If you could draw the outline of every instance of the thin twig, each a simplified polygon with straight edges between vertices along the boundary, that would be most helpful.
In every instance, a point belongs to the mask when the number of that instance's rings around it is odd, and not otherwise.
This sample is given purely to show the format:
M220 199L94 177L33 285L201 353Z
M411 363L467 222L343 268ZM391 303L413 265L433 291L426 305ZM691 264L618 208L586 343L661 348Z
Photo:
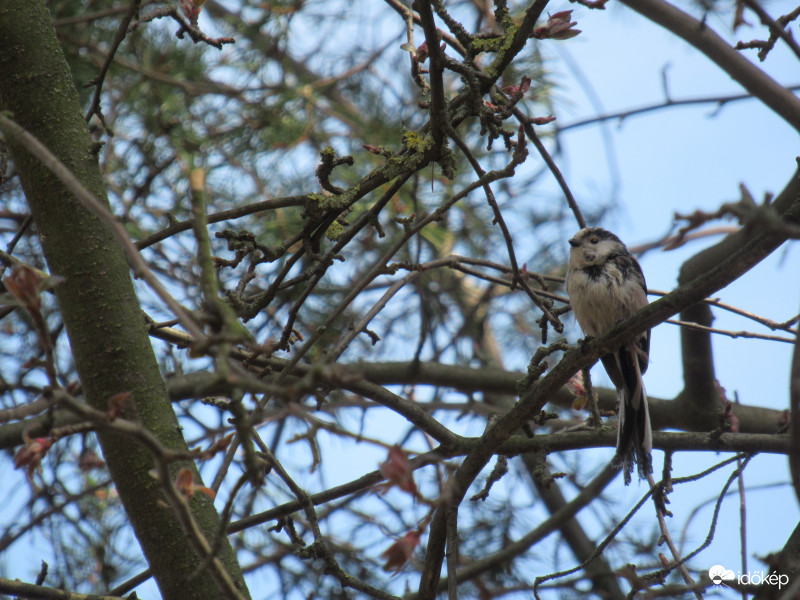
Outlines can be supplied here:
M586 560L572 568L543 576L537 577L534 583L533 589L535 597L539 600L538 587L544 582L569 575L582 569L603 552L610 543L638 511L656 491L662 492L663 481L651 486L645 494L637 503L600 543L594 553ZM713 538L722 499L728 487L739 472L738 468L729 479L718 499L715 508L709 533L704 543L698 548L687 556L682 558L668 568L661 570L667 572L684 563L708 546ZM699 473L689 476L670 480L671 486L697 481L709 475L719 469L740 459L742 455L737 455L721 462ZM752 455L747 455L745 466Z
M487 201L493 211L495 223L499 226L504 239L511 266L512 279L511 286L512 290L518 282L523 289L557 331L563 331L563 324L550 311L546 301L542 300L537 293L527 283L519 270L512 238L493 193L489 184L487 182L483 187ZM448 136L453 140L465 156L479 177L483 177L485 172L468 147L451 127L448 131Z
M768 53L772 49L777 38L782 39L795 55L800 59L800 46L789 31L785 30L785 25L775 21L756 0L744 0L744 2L749 8L755 12L761 21L770 31L770 38L765 47L761 48L758 54L759 60L763 62L766 58Z
M695 582L685 564L681 562L680 552L675 545L669 532L666 521L664 508L667 486L662 486L657 495L654 494L655 506L657 519L661 533L661 539L666 543L681 574L685 582L690 588L694 588ZM656 486L652 474L647 474L647 480L652 489ZM693 589L694 594L698 600L703 600L702 594L698 590ZM664 565L666 569L671 565Z
M304 206L307 200L307 196L287 196L289 197L276 198L239 206L212 214L208 215L207 220L209 224L232 220L260 212L290 207L297 207ZM168 227L134 243L136 248L141 250L181 232L190 230L192 226L192 219L172 224Z
M119 47L127 35L129 26L134 17L139 11L141 4L141 0L132 0L126 13L120 23L106 58L98 75L84 87L95 86L95 90L91 104L85 117L86 122L88 123L93 114L97 114L107 131L111 134L111 130L107 126L100 105L100 101L102 93L103 83L116 53Z
M797 338L787 338L779 336L775 336L766 334L760 334L743 330L737 331L732 331L704 326L697 323L684 321L673 319L669 319L665 322L686 328L701 331L723 335L733 338L737 338L760 339L770 341L774 341L794 344Z
M530 121L516 106L514 109L514 115L522 125L527 136L533 143L537 150L556 180L564 195L568 205L581 229L586 227L586 222L574 197L563 175L544 145L541 141L536 133L534 128Z
M724 96L709 96L696 98L676 99L669 98L665 101L651 104L635 108L627 109L586 118L559 126L558 122L554 123L556 134L566 131L592 125L609 120L617 120L622 121L630 117L674 107L688 106L706 104L717 104L718 109L728 103L756 99L751 93L743 93ZM800 90L800 83L787 87L788 90L795 91Z
M789 90L731 47L729 43L712 30L710 26L693 17L676 6L663 0L621 0L624 4L691 44L784 120L796 130L800 132L800 100Z

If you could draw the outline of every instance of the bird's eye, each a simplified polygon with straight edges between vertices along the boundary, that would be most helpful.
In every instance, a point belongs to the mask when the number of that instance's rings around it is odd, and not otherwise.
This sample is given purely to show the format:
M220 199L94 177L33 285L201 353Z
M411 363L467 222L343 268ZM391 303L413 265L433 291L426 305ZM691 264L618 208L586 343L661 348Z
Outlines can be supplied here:
M599 240L596 236L592 236L594 237L591 237L589 241L590 241L591 244L597 244Z

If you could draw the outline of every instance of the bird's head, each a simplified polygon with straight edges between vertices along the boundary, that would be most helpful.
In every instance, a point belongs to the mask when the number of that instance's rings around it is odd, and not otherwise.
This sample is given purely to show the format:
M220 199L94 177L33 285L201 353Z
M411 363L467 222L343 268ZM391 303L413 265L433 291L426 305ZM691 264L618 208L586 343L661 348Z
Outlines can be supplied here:
M577 269L600 265L607 261L611 257L623 253L627 253L626 247L616 235L604 229L596 227L589 227L579 231L569 241L570 247L570 267Z

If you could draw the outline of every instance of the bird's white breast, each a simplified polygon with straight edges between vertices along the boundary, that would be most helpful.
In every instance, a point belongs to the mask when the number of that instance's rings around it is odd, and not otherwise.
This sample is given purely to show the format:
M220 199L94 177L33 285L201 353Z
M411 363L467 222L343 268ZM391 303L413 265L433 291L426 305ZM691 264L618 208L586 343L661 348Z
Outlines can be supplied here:
M595 279L582 269L571 270L567 283L567 290L574 313L579 324L586 335L597 336L612 328L617 322L634 314L642 305L643 291L637 281L629 279L625 281L619 269L613 263L607 263L604 267L604 276Z

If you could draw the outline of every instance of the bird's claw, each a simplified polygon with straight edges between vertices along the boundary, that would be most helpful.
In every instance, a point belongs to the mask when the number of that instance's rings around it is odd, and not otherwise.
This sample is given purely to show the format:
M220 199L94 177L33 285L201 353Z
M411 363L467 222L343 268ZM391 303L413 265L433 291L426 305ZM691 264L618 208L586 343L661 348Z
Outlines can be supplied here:
M579 340L578 345L580 346L581 350L585 352L586 350L586 346L595 338L592 336L585 336L583 339Z

